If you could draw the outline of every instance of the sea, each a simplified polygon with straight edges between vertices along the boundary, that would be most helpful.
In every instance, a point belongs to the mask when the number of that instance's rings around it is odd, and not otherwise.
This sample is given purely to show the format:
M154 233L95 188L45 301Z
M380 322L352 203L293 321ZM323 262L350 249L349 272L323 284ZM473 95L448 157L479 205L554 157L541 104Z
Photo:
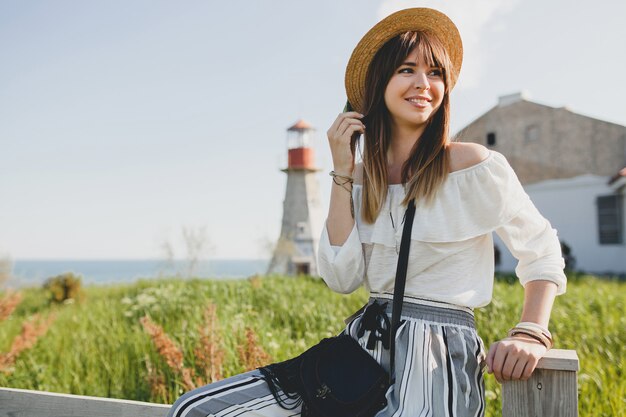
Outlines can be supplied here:
M38 286L44 283L47 279L64 273L71 272L81 277L83 285L100 285L124 283L131 283L141 279L154 279L172 277L191 277L211 279L242 279L258 274L265 274L269 263L268 259L218 259L198 261L193 267L188 261L182 260L169 261L157 260L14 260L11 277L7 283L9 287L17 288L22 287Z

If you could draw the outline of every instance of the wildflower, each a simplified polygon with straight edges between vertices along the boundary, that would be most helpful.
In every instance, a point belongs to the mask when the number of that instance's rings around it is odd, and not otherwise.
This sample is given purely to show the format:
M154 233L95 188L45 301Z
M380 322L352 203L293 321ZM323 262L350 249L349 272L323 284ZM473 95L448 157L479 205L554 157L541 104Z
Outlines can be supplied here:
M147 379L150 386L151 396L152 398L163 399L167 399L167 388L165 384L165 378L163 374L158 370L154 368L154 367L146 355L146 367L148 372Z
M247 371L253 370L270 362L271 358L258 343L256 333L250 328L246 326L246 337L245 344L237 347L240 359L243 364L246 372Z
M151 337L159 355L164 358L168 366L182 377L182 384L186 390L191 390L197 387L193 381L194 371L184 367L183 360L183 353L167 335L160 326L153 322L147 315L139 319L144 329Z
M14 293L8 293L4 298L0 299L0 322L7 319L12 313L20 303L22 300L22 295L18 291Z
M225 353L222 347L223 343L220 335L219 324L216 313L216 306L213 304L209 304L204 311L204 325L199 327L199 332L201 336L199 342L194 351L196 367L202 370L208 383L217 381L223 379L223 366Z
M23 323L21 333L15 338L9 351L9 352L0 355L0 371L4 372L8 374L12 373L14 369L12 368L17 358L22 352L31 348L35 345L38 339L45 334L56 317L53 315L49 315L46 319L42 319L40 315L36 314Z

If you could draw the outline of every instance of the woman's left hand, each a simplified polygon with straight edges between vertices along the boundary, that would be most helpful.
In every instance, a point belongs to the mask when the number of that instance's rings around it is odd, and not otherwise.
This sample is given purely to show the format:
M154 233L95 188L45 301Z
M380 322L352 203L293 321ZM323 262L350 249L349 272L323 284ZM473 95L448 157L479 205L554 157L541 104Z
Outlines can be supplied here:
M546 347L535 339L521 335L506 338L492 344L487 355L486 361L488 373L493 373L496 379L500 383L512 380L525 380L529 379L537 364L540 358L544 356L547 351Z

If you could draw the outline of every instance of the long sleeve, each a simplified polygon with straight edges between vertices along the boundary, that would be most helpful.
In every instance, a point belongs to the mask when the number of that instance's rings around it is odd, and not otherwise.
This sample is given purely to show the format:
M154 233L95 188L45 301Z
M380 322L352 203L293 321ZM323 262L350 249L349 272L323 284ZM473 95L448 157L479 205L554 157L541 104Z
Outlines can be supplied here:
M364 280L365 266L363 250L356 223L344 244L339 248L331 246L326 225L324 226L320 240L318 254L318 265L320 274L326 283L333 291L346 294L354 291L363 284Z
M517 215L495 230L498 235L504 242L507 247L518 260L518 264L515 271L522 285L534 280L548 280L557 284L557 296L566 292L566 277L564 273L565 262L562 256L560 244L557 233L548 220L543 217L527 195L519 196L524 202Z

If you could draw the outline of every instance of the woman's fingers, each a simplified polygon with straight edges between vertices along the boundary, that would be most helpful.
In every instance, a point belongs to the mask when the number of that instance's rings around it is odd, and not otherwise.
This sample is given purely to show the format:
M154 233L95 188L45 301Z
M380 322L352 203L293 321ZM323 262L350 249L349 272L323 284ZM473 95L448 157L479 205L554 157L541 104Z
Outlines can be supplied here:
M351 125L363 126L362 122L359 119L363 117L360 113L354 112L348 112L344 113L340 113L336 119L333 124L329 129L327 133L329 139L338 139L343 136ZM352 130L356 132L356 129Z
M521 376L520 379L524 380L528 380L530 378L536 367L540 358L540 357L531 356L526 364Z
M511 381L515 368L518 363L523 366L524 359L519 357L513 352L508 351L502 367L501 376L502 381Z
M508 349L502 343L498 343L498 344L495 350L493 360L492 371L498 382L502 383L504 379L503 376L503 371L504 365L508 355Z
M357 112L346 112L342 113L339 113L337 117L329 129L329 132L332 131L336 130L339 125L345 118L349 118L349 117L353 118L358 119L363 117L364 116Z
M537 342L513 338L509 338L492 344L488 353L486 360L489 373L493 373L495 378L500 383L511 380L527 380L535 369L540 358L544 355L547 350L544 346Z
M332 156L335 169L351 173L354 166L354 156L352 152L351 143L352 136L359 131L364 133L364 126L360 119L362 115L356 112L348 112L344 113L340 113L335 121L327 133Z
M352 134L357 131L364 131L364 125L359 121L344 121L340 126L338 132L340 137L344 138L346 137L351 138Z
M527 366L529 361L525 360L520 360L518 359L512 372L510 379L513 380L518 380L522 379L522 377L524 370Z

